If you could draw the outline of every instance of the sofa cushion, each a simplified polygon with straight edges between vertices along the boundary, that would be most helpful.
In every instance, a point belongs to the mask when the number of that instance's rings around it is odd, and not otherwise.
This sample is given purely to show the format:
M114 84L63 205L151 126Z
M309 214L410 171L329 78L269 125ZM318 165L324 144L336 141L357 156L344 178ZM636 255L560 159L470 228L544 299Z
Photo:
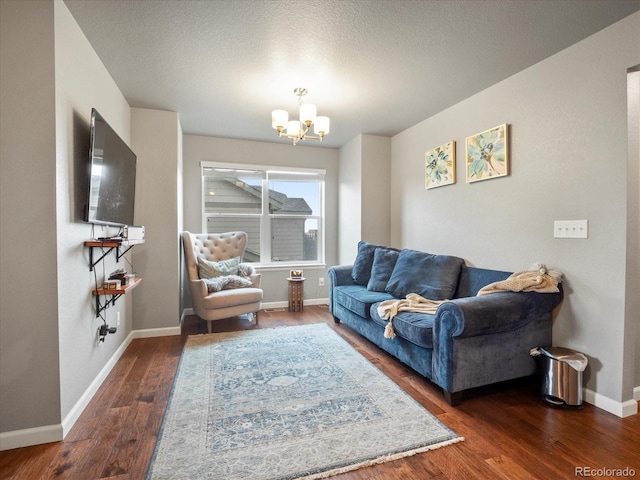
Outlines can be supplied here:
M407 249L401 251L386 289L388 293L399 299L405 298L408 293L416 293L427 299L436 300L443 300L453 298L458 282L461 269L464 262L461 258L445 255L435 255Z
M386 286L391 276L399 255L399 251L385 248L377 248L374 253L374 258L369 281L366 288L371 291L385 292Z
M463 266L461 272L455 297L456 298L475 296L481 288L492 283L505 280L513 273L502 271L492 270L474 267Z
M393 298L390 294L383 292L368 291L366 287L359 285L336 286L333 291L334 301L338 303L350 311L366 319L369 319L369 312L372 304Z
M352 274L353 279L357 284L366 286L370 278L374 257L375 250L382 246L362 241L358 242L358 250L356 258L353 265Z
M433 349L433 330L435 314L430 314L410 312L401 312L393 318L393 328L396 335L403 338L420 347ZM379 304L377 303L370 307L370 318L377 324L384 327L388 324L387 320L383 319L378 315L377 308Z

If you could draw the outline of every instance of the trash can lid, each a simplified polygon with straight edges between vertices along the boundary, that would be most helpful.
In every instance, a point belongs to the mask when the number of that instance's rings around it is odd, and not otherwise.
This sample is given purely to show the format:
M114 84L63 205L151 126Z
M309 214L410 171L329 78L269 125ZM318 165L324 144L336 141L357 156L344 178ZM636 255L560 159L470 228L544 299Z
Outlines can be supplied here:
M581 353L570 349L559 347L540 347L539 349L540 353L556 360L570 364L576 371L584 371L587 365L588 361L587 357Z

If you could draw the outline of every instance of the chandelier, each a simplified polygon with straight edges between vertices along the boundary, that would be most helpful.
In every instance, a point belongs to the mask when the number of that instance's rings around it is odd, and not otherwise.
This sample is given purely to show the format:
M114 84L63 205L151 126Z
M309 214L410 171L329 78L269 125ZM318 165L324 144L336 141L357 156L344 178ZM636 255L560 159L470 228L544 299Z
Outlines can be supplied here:
M330 121L328 117L324 116L316 116L316 105L310 104L303 104L302 99L309 91L305 88L296 88L292 91L298 96L299 109L300 119L288 121L288 112L284 110L274 110L272 113L272 127L277 130L279 137L287 137L291 139L294 146L301 140L309 139L322 141L324 136L329 133L330 127ZM314 127L314 132L316 136L309 135L310 128L313 123Z

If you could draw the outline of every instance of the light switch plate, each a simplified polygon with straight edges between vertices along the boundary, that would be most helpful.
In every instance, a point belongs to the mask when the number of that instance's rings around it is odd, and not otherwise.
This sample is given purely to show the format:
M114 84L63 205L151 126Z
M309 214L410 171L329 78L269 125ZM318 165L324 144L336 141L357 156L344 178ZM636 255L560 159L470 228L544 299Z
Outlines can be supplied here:
M566 220L564 221L554 221L554 238L579 238L584 239L588 238L588 220Z

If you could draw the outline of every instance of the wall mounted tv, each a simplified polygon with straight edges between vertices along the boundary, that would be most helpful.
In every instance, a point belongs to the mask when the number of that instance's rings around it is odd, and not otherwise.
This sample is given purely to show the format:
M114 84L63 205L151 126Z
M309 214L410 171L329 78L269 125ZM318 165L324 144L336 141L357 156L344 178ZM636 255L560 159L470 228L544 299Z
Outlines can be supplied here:
M134 212L136 165L137 157L124 141L117 134L94 107L91 117L90 150L90 177L86 215L86 220L91 223L122 226L123 225L134 225Z

